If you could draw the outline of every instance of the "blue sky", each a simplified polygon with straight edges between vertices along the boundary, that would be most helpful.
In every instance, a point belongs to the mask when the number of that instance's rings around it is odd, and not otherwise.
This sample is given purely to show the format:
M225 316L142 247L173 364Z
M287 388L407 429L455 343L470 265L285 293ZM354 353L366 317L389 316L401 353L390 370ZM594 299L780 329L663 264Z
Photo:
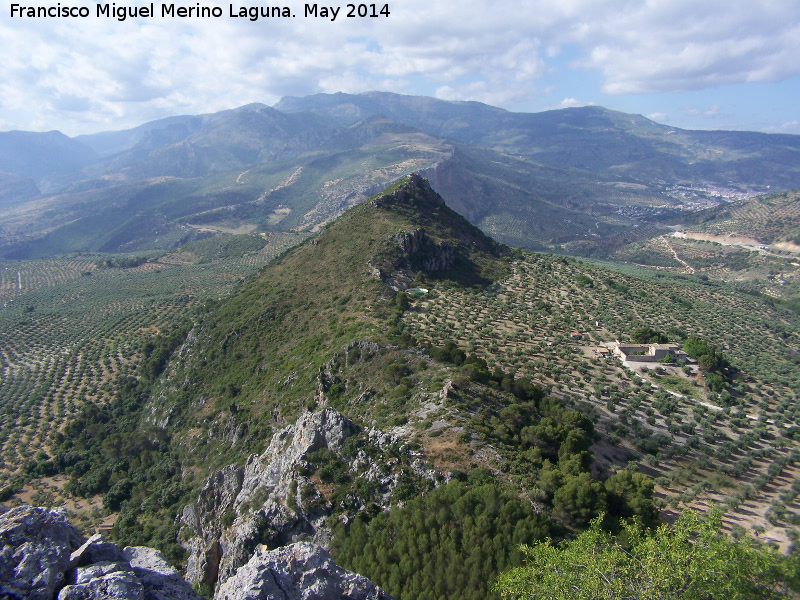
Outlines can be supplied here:
M337 20L303 18L304 3L287 0L284 4L296 14L296 18L248 20L228 18L229 2L199 2L204 6L220 5L224 15L221 19L129 19L124 22L94 16L95 0L65 0L62 5L90 7L93 16L86 19L34 19L10 17L10 0L5 0L0 15L0 40L4 54L0 66L0 130L61 130L69 135L124 128L165 116L211 112L252 102L275 103L284 95L382 90L454 100L477 100L512 110L530 112L590 104L643 115L671 126L699 129L739 129L800 134L800 3L796 0L562 0L558 2L535 0L396 0L389 3L390 17L347 19L345 2ZM276 5L280 0L233 2L234 7ZM138 6L141 2L117 2L117 6ZM51 0L38 0L37 5L56 5ZM176 4L195 7L196 1Z

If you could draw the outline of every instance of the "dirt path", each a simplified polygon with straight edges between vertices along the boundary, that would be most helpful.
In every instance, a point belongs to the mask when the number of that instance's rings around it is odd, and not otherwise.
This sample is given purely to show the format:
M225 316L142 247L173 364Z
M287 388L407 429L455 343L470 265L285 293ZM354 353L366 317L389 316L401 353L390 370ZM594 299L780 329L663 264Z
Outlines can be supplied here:
M249 170L246 170L238 175L238 176L235 183L240 184L242 183L241 178L249 172Z
M769 250L769 244L763 243L757 240L738 236L725 236L692 232L688 233L676 231L671 236L678 238L713 242L727 246L737 246L752 252L758 252L763 254L780 258L787 258L783 255L777 254ZM792 252L795 252L791 244L781 243L781 246L787 246L782 249Z
M675 260L683 265L688 269L691 274L695 274L695 269L685 261L681 259L667 238L668 237L663 237L664 242L668 248L674 256Z

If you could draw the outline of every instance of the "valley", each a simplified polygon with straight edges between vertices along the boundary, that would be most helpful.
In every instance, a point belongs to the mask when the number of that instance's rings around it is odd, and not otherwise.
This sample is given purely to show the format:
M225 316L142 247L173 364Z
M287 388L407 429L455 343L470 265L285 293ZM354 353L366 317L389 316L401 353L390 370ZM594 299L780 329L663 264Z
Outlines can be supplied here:
M800 171L797 166L798 136L729 132L688 131L657 124L642 117L591 106L532 114L514 113L483 104L372 92L357 95L333 94L284 99L272 108L259 103L206 115L170 117L131 129L68 138L58 133L0 132L0 255L10 259L37 258L72 252L130 252L168 249L196 238L204 228L209 231L315 231L347 209L410 172L421 172L452 208L499 241L518 247L605 258L626 245L669 232L666 226L738 200L770 192L800 187Z
M800 197L799 136L686 131L595 106L523 115L480 104L380 93L318 95L197 116L176 116L128 130L68 138L59 133L0 132L0 503L64 508L82 532L100 531L121 544L156 546L202 597L217 597L252 556L296 543L318 543L343 567L362 574L399 600L500 598L494 583L503 571L526 564L523 544L577 544L598 532L624 540L634 520L652 537L659 523L686 523L688 513L710 516L733 546L791 562L800 536Z

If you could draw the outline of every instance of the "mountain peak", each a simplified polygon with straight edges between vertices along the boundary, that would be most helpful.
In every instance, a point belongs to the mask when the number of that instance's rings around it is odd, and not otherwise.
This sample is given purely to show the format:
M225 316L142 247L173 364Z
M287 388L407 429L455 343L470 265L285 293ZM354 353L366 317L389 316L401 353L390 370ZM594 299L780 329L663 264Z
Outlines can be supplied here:
M501 276L506 268L499 260L509 249L490 238L460 215L448 207L440 195L432 189L428 180L413 172L373 197L364 210L369 219L379 218L396 226L398 231L386 237L383 247L378 249L372 263L383 274L401 287L419 272L432 279L449 279L464 285L487 284Z

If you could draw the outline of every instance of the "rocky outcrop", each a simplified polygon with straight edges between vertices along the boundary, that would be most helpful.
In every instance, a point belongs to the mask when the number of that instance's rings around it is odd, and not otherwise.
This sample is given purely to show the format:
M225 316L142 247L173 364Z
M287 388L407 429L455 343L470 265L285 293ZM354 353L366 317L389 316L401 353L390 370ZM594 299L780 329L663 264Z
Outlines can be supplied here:
M333 409L325 409L314 413L304 413L294 425L287 427L274 436L267 450L260 456L250 455L244 468L231 465L211 475L204 483L196 503L185 507L180 522L192 532L187 547L189 551L187 575L189 581L212 586L218 581L224 581L248 561L259 543L273 548L302 537L313 538L320 522L329 512L325 500L316 487L304 473L307 468L306 454L322 448L338 451L346 438L358 431L354 424Z
M66 581L64 576L69 566L71 552L81 545L81 535L69 524L65 511L26 507L13 508L0 516L0 595L5 594L9 597L30 600L51 600Z
M166 561L156 549L137 547L120 548L96 535L85 541L75 528L70 525L63 510L21 506L0 514L0 598L7 600L92 600L96 599L139 600L202 600Z
M342 368L347 368L350 364L364 360L377 354L381 350L381 346L374 342L362 340L358 341L352 341L333 354L331 358L319 368L314 398L316 406L322 408L326 406L328 401L327 393L331 386L341 381L336 372ZM386 348L393 348L391 345Z
M157 550L145 547L119 547L96 534L84 541L75 528L70 525L63 510L22 506L0 514L0 600L203 600ZM269 551L261 545L219 588L214 600L272 599L277 600L392 600L389 596L367 579L337 566L326 550L309 543L301 542Z
M420 229L416 229L408 233L402 231L394 236L395 242L403 253L403 259L394 267L413 269L419 269L428 274L450 269L456 261L456 250L446 242L436 243L432 240Z
M138 546L123 548L123 555L130 565L134 574L142 583L144 590L144 600L172 600L193 599L200 600L199 596L194 592L190 584L184 580L175 568L170 565L158 551L151 548Z
M273 549L295 542L309 541L325 547L331 534L325 525L326 518L332 514L357 513L373 503L387 509L392 501L392 492L404 477L416 477L436 481L436 473L423 462L421 455L410 450L401 439L376 430L360 431L354 424L331 407L301 415L296 422L274 435L268 448L262 455L250 455L244 467L231 465L211 475L204 483L197 502L184 508L180 518L182 527L181 536L189 553L186 577L192 583L217 588L248 562L258 547ZM335 508L328 499L332 486L320 480L311 461L315 450L329 450L327 454L351 480L360 479L370 490L371 497L365 498L352 490L339 499ZM339 363L358 360L366 354L377 352L377 346L366 344L348 344L322 371L326 377L333 375ZM358 433L358 442L345 447L348 438ZM368 389L352 401L371 397Z
M260 600L269 598L275 600L391 600L390 596L366 578L337 566L326 550L306 542L300 542L270 551L263 547L258 548L250 560L220 586L214 600Z

